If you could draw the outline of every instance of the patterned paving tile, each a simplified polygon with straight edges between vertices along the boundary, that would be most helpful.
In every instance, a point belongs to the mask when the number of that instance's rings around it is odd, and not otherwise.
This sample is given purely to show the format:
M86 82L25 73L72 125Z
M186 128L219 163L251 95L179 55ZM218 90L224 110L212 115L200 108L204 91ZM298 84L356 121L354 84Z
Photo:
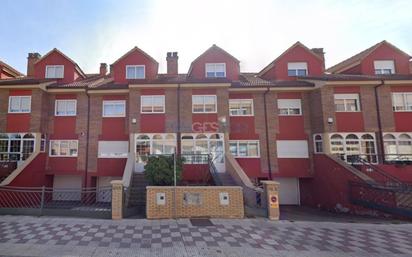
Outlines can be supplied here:
M302 251L339 252L344 253L359 252L373 254L408 254L412 252L412 229L390 226L369 226L357 227L353 224L334 226L308 226L308 224L263 222L256 224L246 221L227 222L221 221L212 226L203 227L193 226L189 223L177 222L168 222L169 224L148 223L141 222L136 225L112 224L108 225L103 223L93 224L93 220L87 223L69 224L60 223L55 220L51 223L46 222L4 221L0 221L0 243L60 246L88 246L127 249L132 248L148 248L152 249L178 247L204 247L215 248L224 247L260 249L279 251Z

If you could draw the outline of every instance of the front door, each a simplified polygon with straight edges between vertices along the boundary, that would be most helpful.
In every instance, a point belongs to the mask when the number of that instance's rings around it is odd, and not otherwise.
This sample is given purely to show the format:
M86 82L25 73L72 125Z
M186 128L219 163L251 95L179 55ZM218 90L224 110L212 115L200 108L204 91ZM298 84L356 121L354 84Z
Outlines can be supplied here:
M225 172L225 161L224 140L224 135L222 134L213 134L209 140L209 149L212 160L218 172Z

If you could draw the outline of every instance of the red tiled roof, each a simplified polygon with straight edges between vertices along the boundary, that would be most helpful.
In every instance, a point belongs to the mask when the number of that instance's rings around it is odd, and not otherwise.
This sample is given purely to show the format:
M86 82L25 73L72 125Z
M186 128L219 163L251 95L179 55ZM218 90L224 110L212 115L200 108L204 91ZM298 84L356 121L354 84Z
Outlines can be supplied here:
M390 43L385 40L382 41L370 47L351 57L327 69L326 71L330 73L337 73L341 71L349 68L353 66L358 64L362 60L370 54L376 49L381 46L385 44L399 52L410 57L409 55Z
M2 67L7 69L8 70L7 72L16 77L24 76L24 75L6 63L0 60L0 68Z
M304 81L295 81L273 80L266 80L259 77L258 74L254 73L241 73L239 81L231 83L233 87L312 87L316 86L312 83Z
M412 74L410 75L393 74L391 75L359 75L339 74L324 74L326 75L315 77L308 76L302 77L298 77L299 79L304 80L311 80L330 81L366 81L387 80L412 80Z
M56 80L52 79L37 79L29 77L22 77L20 78L16 78L0 80L0 86L3 85L20 85L25 86L23 85L40 84L46 82L53 82Z

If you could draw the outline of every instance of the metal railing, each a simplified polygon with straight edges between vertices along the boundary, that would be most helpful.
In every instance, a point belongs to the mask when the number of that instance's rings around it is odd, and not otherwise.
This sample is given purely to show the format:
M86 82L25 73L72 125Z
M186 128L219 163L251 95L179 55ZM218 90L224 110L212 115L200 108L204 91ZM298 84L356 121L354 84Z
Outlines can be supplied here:
M77 216L111 218L111 201L112 187L72 189L58 189L46 187L20 187L2 186L0 189L0 213L7 214L23 214L40 215Z
M349 182L349 198L351 203L362 206L368 208L378 210L384 212L398 215L412 218L412 188L405 188L394 186L388 186L372 185L364 183L358 182Z
M208 164L209 160L209 154L195 154L197 153L192 154L188 154L184 153L186 154L181 154L181 156L183 159L183 164Z
M412 154L384 154L379 156L385 165L386 164L405 165L412 165Z
M384 170L380 168L376 165L374 165L368 161L368 159L363 158L360 156L355 156L351 159L353 163L349 163L352 165L362 172L369 176L371 172L374 172L374 176L373 178L379 183L389 186L406 186L401 180L394 176L388 173Z
M220 178L217 170L215 165L214 164L212 157L209 154L208 156L209 172L213 179L215 186L222 186L223 184Z

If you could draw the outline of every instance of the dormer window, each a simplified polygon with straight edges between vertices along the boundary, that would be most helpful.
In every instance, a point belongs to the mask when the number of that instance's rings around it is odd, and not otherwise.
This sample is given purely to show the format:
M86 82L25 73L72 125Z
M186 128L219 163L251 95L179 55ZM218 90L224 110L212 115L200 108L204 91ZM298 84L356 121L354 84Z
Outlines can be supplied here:
M394 61L392 60L375 60L374 63L375 74L378 75L382 75L395 74L395 70Z
M145 79L145 65L126 65L126 79Z
M205 67L206 71L206 78L225 78L226 76L226 64L224 63L206 63Z
M308 71L306 62L292 62L288 63L288 76L292 77L293 76L305 76L308 74L307 69Z
M46 72L45 77L48 78L57 78L59 79L64 78L64 65L46 65Z

